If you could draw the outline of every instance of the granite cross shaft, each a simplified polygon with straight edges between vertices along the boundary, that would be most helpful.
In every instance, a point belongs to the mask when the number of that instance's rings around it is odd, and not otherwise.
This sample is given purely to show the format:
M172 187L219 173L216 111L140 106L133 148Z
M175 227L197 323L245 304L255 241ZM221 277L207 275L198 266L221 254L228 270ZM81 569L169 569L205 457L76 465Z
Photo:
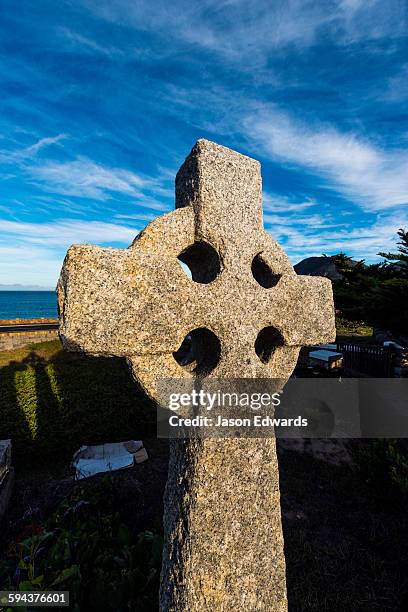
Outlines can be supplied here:
M152 399L158 399L157 381L162 378L189 378L208 376L216 378L288 378L295 367L300 347L334 340L335 333L333 300L330 280L317 277L297 276L285 253L263 227L260 163L212 142L199 139L176 176L176 210L157 218L140 233L128 249L113 249L87 245L72 246L66 255L58 286L61 322L60 336L66 349L97 355L126 356L137 380ZM161 610L197 612L241 609L284 612L287 608L278 470L274 439L181 440L171 442L169 473L165 496L165 542L160 599ZM181 359L179 348L186 336L191 340L190 352ZM189 265L193 278L187 277L179 262Z

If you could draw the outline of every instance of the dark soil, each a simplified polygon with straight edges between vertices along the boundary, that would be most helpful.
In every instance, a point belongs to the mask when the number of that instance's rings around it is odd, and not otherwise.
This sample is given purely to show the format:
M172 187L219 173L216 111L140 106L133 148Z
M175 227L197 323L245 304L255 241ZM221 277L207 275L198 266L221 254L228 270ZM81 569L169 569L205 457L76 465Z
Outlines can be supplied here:
M279 454L283 532L284 530L289 612L348 612L401 611L407 609L407 518L405 509L397 504L387 504L362 477L360 471L350 464L334 465L305 454L281 448ZM6 550L13 541L20 539L27 525L45 520L75 487L93 487L100 477L74 483L66 464L43 464L18 467L14 494L7 520L3 525L0 538L0 549ZM166 441L151 439L145 441L150 460L131 469L115 473L118 495L117 506L125 523L136 533L146 529L161 529L163 508L162 501L167 474L168 448Z
M333 465L302 453L285 450L279 453L282 516L286 557L289 612L349 612L400 611L408 609L408 519L406 508L392 500L384 497L362 478L361 472L355 466L346 464ZM353 441L352 454L360 442Z
M56 509L62 500L77 489L84 489L85 498L87 489L91 489L105 477L101 474L90 478L75 482L68 460L55 462L52 458L47 461L42 460L37 463L32 462L25 466L21 459L17 465L14 491L7 516L2 525L0 533L0 553L8 548L13 541L18 540L29 524L43 523ZM154 438L144 440L144 444L149 456L148 460L129 469L119 471L112 473L118 493L117 506L123 520L137 533L147 529L162 530L163 496L167 476L168 454L168 441Z

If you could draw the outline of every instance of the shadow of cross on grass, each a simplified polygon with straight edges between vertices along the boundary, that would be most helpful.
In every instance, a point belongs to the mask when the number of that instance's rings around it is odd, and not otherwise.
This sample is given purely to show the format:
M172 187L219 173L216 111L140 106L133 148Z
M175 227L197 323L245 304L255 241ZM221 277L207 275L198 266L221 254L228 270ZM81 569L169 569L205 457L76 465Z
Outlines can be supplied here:
M24 380L24 384L16 386L16 396L20 411L24 414L30 429L31 437L34 443L38 440L42 446L46 445L50 451L56 451L58 447L58 441L63 439L63 432L59 409L58 397L53 386L52 374L45 358L39 355L35 351L31 351L20 363L26 368L20 373Z
M127 367L123 359L90 357L82 355L73 355L61 350L61 345L56 340L54 349L45 351L34 345L24 351L19 361L12 360L0 369L0 438L12 438L13 454L16 458L39 457L65 457L67 465L73 453L80 445L135 438L152 437L156 430L155 414L150 401L129 376Z
M56 449L57 442L62 439L61 423L58 414L58 406L47 371L48 362L45 357L39 354L34 350L27 350L26 355L18 361L11 360L9 364L0 368L0 437L10 437L12 441L14 459L21 454L30 456L32 452L39 455Z
M66 349L98 355L126 356L136 379L153 399L160 401L157 384L160 379L183 379L188 385L205 384L217 379L262 378L288 379L296 364L300 347L335 340L333 298L329 279L297 276L287 256L263 226L260 165L257 161L209 141L199 140L176 175L176 210L153 220L128 249L106 249L91 245L71 246L65 259L58 286L61 320L60 335ZM165 541L161 591L161 610L192 611L242 608L281 612L287 609L284 556L279 501L279 480L274 438L238 439L174 441L171 446L164 521ZM193 357L177 352L186 336L191 338ZM179 262L190 265L191 279L184 274Z

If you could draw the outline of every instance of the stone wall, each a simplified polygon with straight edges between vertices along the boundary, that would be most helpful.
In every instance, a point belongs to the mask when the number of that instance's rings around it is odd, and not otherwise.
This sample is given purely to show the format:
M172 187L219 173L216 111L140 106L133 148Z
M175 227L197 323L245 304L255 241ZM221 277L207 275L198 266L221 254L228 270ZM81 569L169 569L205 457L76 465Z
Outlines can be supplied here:
M32 343L38 343L58 339L58 330L45 330L43 331L22 332L8 333L4 333L0 334L0 351L14 349L22 347Z
M58 319L54 318L38 318L36 319L26 319L0 320L0 327L4 328L0 332L0 351L16 349L32 343L39 343L47 341L58 339L58 329L41 329L41 326L46 326L50 324L54 325L58 323ZM14 329L7 331L12 326L22 329ZM32 328L24 330L24 326ZM39 330L34 328L39 326Z
M0 318L0 326L17 325L27 325L32 324L30 325L49 324L54 324L58 323L58 318L36 318L24 319L19 318L15 319L9 319L5 320Z

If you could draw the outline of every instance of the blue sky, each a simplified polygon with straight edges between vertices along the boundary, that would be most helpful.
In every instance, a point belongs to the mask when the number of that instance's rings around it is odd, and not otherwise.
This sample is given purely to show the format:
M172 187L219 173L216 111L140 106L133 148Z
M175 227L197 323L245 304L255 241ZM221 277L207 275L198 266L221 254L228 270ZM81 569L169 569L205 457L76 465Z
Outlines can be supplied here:
M0 284L31 284L54 287L65 252L71 243L88 242L125 248L150 219L174 207L174 175L197 138L205 137L259 159L263 167L265 226L285 248L294 263L307 256L340 252L375 262L377 251L394 247L397 228L408 225L408 3L404 0L210 0L190 1L68 0L2 0L0 11Z

